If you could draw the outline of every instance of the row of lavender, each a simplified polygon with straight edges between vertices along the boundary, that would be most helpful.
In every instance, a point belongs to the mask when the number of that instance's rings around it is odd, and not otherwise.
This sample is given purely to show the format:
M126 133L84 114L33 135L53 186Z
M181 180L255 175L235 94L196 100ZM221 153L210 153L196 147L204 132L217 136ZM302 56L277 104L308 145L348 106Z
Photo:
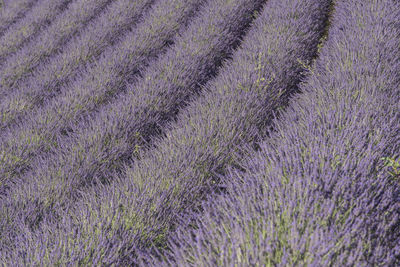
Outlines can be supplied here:
M236 46L252 18L253 11L259 9L264 1L234 1L222 0L207 4L186 31L186 24L199 3L160 1L146 13L150 16L134 27L135 34L126 34L125 41L116 43L78 79L70 86L61 86L61 82L73 77L91 55L98 56L104 49L95 42L85 57L71 57L71 74L55 79L49 71L47 88L38 86L31 97L28 87L15 96L14 103L21 98L28 102L28 108L21 104L24 113L39 106L44 106L30 118L29 128L22 123L10 129L2 146L2 158L10 164L1 169L6 178L2 181L15 183L6 199L1 202L1 229L2 233L0 259L9 264L25 264L36 261L42 264L98 264L102 263L127 264L135 262L137 254L149 261L148 251L144 250L152 243L157 248L164 248L169 235L174 233L177 218L199 207L200 202L219 181L228 165L237 165L243 153L236 147L252 143L270 122L272 112L283 105L302 77L303 64L315 56L318 41L326 27L327 15L331 1L268 1L239 50L234 55L232 62L227 61L219 76L205 87L201 86L218 72L218 68ZM258 259L254 253L261 255L266 251L248 251L241 247L235 251L224 243L221 247L213 247L205 241L210 230L219 243L232 240L230 236L218 236L200 220L206 227L201 229L205 239L197 237L200 243L178 239L183 245L173 259L186 266L196 257L204 258L195 264L230 264L234 262L245 265ZM221 208L209 211L207 219L231 203L236 208L235 195L247 197L239 188L238 178L224 180L232 196L221 197ZM131 15L95 37L106 46L113 45L118 25L127 25L133 22L136 15ZM293 256L285 249L274 251L269 263L282 262ZM274 231L287 244L285 237L288 217L281 218ZM141 1L136 9L127 3L126 7L144 14L152 1ZM176 121L166 126L188 102L194 102ZM312 258L295 254L293 262L313 262ZM226 247L226 258L216 259L211 251L220 251ZM140 148L150 141L155 144L155 148L142 153ZM186 240L192 240L190 228L179 229ZM246 188L258 189L261 184L248 183ZM170 42L175 42L165 55L161 53ZM251 221L243 227L257 227L256 222ZM77 44L74 51L82 49L83 42ZM51 81L59 83L53 92ZM338 10L346 10L346 6L338 5ZM131 40L145 40L141 45ZM393 128L397 121L387 121ZM324 82L331 82L327 73ZM95 27L86 31L88 37ZM198 93L206 92L196 101ZM165 39L158 37L163 30ZM164 30L165 25L171 25L171 29ZM156 139L162 132L164 138ZM245 246L252 240L244 240ZM286 176L287 166L282 169ZM193 244L198 245L193 253ZM222 223L223 231L228 228ZM24 143L30 140L34 145ZM390 136L395 137L394 129Z
M135 25L139 22L141 17L146 15L146 10L156 1L152 0L141 1L119 0L109 5L104 12L94 19L82 30L80 34L71 40L62 48L62 52L51 56L50 60L34 71L30 77L12 88L8 96L3 98L0 104L0 114L1 118L0 127L4 129L10 127L17 121L23 124L25 116L45 103L53 102L53 98L57 97L69 87L74 80L88 79L97 76L96 71L100 71L93 66L98 59L107 48L111 47L115 50L120 50L124 47L116 45L124 38L127 43L127 35L132 37L133 32L136 28ZM107 57L109 62L113 60L106 52L104 57ZM104 63L96 67L107 68ZM92 65L88 70L86 69L88 65Z
M42 0L36 5L20 20L9 28L0 39L0 61L4 61L9 55L15 52L31 39L32 39L41 31L52 23L54 19L66 9L72 0Z
M27 12L39 1L37 0L10 0L6 1L2 0L4 1L0 1L1 6L0 7L0 36L2 36L6 30L10 27L20 19L24 17Z
M163 0L153 6L149 15L140 23L131 36L127 34L124 44L117 48L113 47L115 52L109 55L111 59L115 59L114 63L107 73L106 67L99 80L95 79L98 72L89 72L87 78L81 81L77 80L76 87L72 87L70 94L75 95L86 94L90 97L90 93L95 91L99 94L100 89L120 91L124 81L124 76L114 74L123 73L123 69L119 69L118 65L126 65L125 72L133 71L137 73L137 69L146 63L151 56L157 56L164 47L166 42L170 42L179 30L184 30L188 22L199 7L204 2L194 1L190 3L186 1L185 6L183 0L177 0L171 3L171 1ZM28 167L34 168L42 164L29 164L34 158L40 155L44 158L49 158L48 165L52 162L49 154L52 152L60 153L60 157L54 156L56 160L62 157L63 153L68 153L69 145L64 146L62 141L66 142L67 137L61 131L53 131L57 128L50 124L51 120L41 120L40 117L31 120L29 125L15 130L16 137L29 136L29 131L36 131L44 135L43 142L50 138L43 134L46 125L49 133L56 134L53 139L57 141L59 145L52 147L51 151L43 151L40 143L35 147L30 144L25 144L23 138L17 138L13 139L16 145L13 146L9 141L2 147L15 149L3 154L10 158L20 146L20 152L26 152L27 148L26 160L19 171L17 169L21 166L3 164L2 169L3 179L10 178L3 181L2 187L3 193L7 192L6 187L11 187L11 194L15 195L18 189L27 185L36 186L41 184L51 191L52 187L48 187L38 179L28 180L23 175L28 171ZM47 113L49 119L53 119L61 127L65 127L64 123L59 123L60 119L57 114L67 117L68 113L75 112L74 106L64 105L65 113ZM36 190L31 192L35 197L48 199L53 197L52 194L43 196L40 192L42 190ZM97 64L103 67L110 65L110 61L104 61ZM68 174L67 170L63 173L59 173L60 178L59 182L62 182L63 176ZM18 182L17 179L22 179L21 186L17 186ZM69 124L72 125L77 121L69 120ZM74 103L74 97L70 97L70 103ZM57 149L65 147L64 152ZM112 81L116 86L109 86ZM43 165L42 172L47 169ZM11 200L16 206L18 202ZM79 162L74 163L71 160L71 164L79 164ZM64 167L68 170L69 166L68 164ZM20 211L28 212L24 208ZM105 82L100 79L110 80ZM7 167L11 170L7 173ZM87 152L88 157L92 156ZM72 154L71 159L76 155ZM50 176L49 179L56 179ZM73 109L71 112L68 107ZM114 76L114 79L108 78ZM37 203L38 206L43 203ZM140 41L137 43L132 41ZM8 186L11 182L12 186ZM97 132L92 138L96 136Z
M208 4L185 32L185 25L193 13L202 2L196 1L191 2L178 0L173 3L169 1L161 1L153 7L146 19L136 29L136 35L127 39L122 47L112 54L116 61L113 71L123 64L131 71L135 61L141 60L143 48L156 52L179 30L183 33L177 37L176 45L169 49L168 53L153 62L140 80L130 85L127 92L117 99L118 105L111 103L103 109L96 121L87 120L73 130L77 137L71 136L67 143L60 143L60 148L53 146L53 151L58 154L45 162L40 162L31 166L43 166L40 170L32 172L24 182L12 187L11 193L2 203L3 218L10 218L3 225L3 236L8 236L10 240L4 237L2 247L12 250L11 240L18 240L18 233L24 237L27 233L24 228L28 226L30 232L39 226L39 220L45 220L57 212L61 213L65 207L73 205L74 201L70 197L84 185L89 183L94 171L100 172L106 170L108 165L124 158L118 159L119 154L129 155L129 144L133 142L131 133L140 132L149 136L158 132L150 130L160 117L166 120L173 116L188 98L192 94L216 72L222 61L238 43L252 17L252 13L260 7L261 1L257 2L247 0L239 2L221 1ZM113 77L114 72L110 72L108 82L104 84L94 84L93 89L81 85L82 91L74 94L93 92L99 93L100 89L118 91L124 82L124 76ZM161 99L165 104L165 110L158 110L161 106L156 104L164 90L169 89L171 97ZM19 219L22 225L9 224L14 219ZM56 140L67 140L61 134ZM108 119L110 114L117 115L112 120ZM120 148L121 152L116 153L111 150ZM132 42L132 40L143 40L143 42ZM71 112L65 104L66 112ZM37 125L37 121L32 121L32 125ZM123 146L118 146L119 143L127 143ZM82 127L89 123L91 127ZM143 102L143 97L150 101ZM71 127L75 121L70 120ZM97 161L97 157L105 160ZM81 98L71 97L71 100ZM50 119L55 114L49 114ZM141 112L144 116L137 116ZM110 82L116 85L109 86ZM167 25L172 25L169 30ZM64 169L59 168L65 165Z
M16 234L15 242L10 242L11 252L5 257L10 264L42 259L44 264L66 263L121 264L132 263L143 248L153 243L162 248L168 234L175 228L174 223L179 214L196 206L207 191L214 173L222 172L226 165L237 160L231 157L234 145L252 142L259 127L265 127L264 118L285 102L284 97L293 89L303 76L301 62L308 61L315 56L318 42L326 24L330 1L308 2L288 1L284 3L269 0L242 46L235 54L232 62L227 62L217 79L205 86L205 93L179 117L177 121L167 126L166 137L155 142L155 149L142 154L139 160L128 161L133 147L137 142L132 134L137 132L146 137L153 135L171 118L178 112L176 106L193 100L212 67L219 61L240 35L240 25L250 22L252 11L259 9L261 2L245 1L236 2L221 0L206 6L198 20L194 20L189 29L159 64L153 64L138 82L138 87L130 90L125 95L125 99L118 104L105 109L91 122L95 127L70 135L71 145L77 148L59 157L68 165L81 162L87 157L86 164L76 166L56 179L58 184L48 191L49 179L41 188L46 192L36 201L24 201L24 195L40 191L32 186L41 182L39 178L30 188L20 184L21 191L13 190L9 203L3 202L3 215L20 221L15 223L12 236ZM87 188L75 198L73 190L79 182L81 167L85 178L107 180L109 184L98 184L92 189ZM43 169L32 173L31 177L57 177L55 165L48 160ZM103 148L102 161L94 162L89 158ZM131 168L121 172L120 165L129 161ZM75 181L66 181L72 171L76 171ZM68 203L66 196L72 197L78 203ZM21 199L21 206L15 206L14 198ZM11 214L25 208L21 216ZM97 132L101 139L95 141L92 136ZM64 205L57 205L57 200L64 198ZM37 194L31 194L26 200L32 199ZM113 152L113 146L122 152ZM43 259L43 255L53 256ZM186 62L188 69L182 67ZM56 199L50 199L56 193Z
M19 80L29 76L31 72L41 64L45 64L47 58L61 49L71 38L77 34L92 20L98 15L110 4L111 0L76 0L71 2L69 7L38 36L31 42L23 46L17 53L13 54L5 60L0 63L0 95L3 99L3 95L9 92L11 88L17 85ZM45 9L45 4L40 6Z
M108 176L110 172L121 169L121 165L131 157L135 147L143 144L136 138L138 134L147 139L154 135L159 134L159 127L164 121L172 119L180 106L198 91L199 85L204 83L213 76L221 62L227 56L238 41L244 30L249 23L250 16L257 6L257 2L249 1L233 7L219 3L214 4L213 12L208 12L199 17L200 22L194 24L177 40L177 44L170 49L167 54L159 59L144 72L143 78L129 87L127 92L123 94L115 101L104 107L96 118L84 121L81 125L74 126L69 138L64 138L65 142L58 141L62 146L53 149L55 156L45 160L36 158L31 166L42 166L24 176L25 182L21 183L21 187L14 186L12 194L7 197L12 199L13 204L17 201L19 206L33 201L38 203L36 209L40 209L44 205L54 207L54 211L61 212L61 207L74 203L75 195L86 185L91 184L94 179L101 179ZM214 12L224 14L223 20L219 20L218 16L211 20ZM171 18L178 18L175 13ZM49 214L54 213L48 209ZM41 188L39 194L37 188Z
M19 96L25 95L27 100L31 94L38 102L48 100L40 105L36 102L36 109L18 124L5 130L1 142L1 161L0 172L2 188L8 187L7 182L13 182L15 175L20 175L29 170L34 157L44 154L49 151L50 146L59 147L58 142L64 138L71 127L82 119L82 115L87 115L99 108L125 88L126 79L133 79L150 60L160 54L162 50L179 30L178 26L183 18L188 19L191 11L202 2L199 2L187 10L180 10L178 1L177 4L176 18L165 19L164 10L167 3L164 1L154 7L149 14L126 34L120 42L106 49L99 59L87 68L76 79L71 78L77 74L77 69L83 68L87 57L102 49L104 45L99 42L84 42L93 37L95 41L105 40L107 35L116 37L109 26L110 32L97 28L93 31L89 31L75 42L70 44L66 52L55 58L48 67L37 73L34 78L27 81L26 86L21 86L14 95ZM118 14L127 9L129 14L125 19L129 21L132 14L141 14L152 1L144 0L134 2L124 0L116 2L111 10ZM99 22L105 23L113 13L107 12L108 16L103 17ZM121 25L111 23L116 30ZM1 102L8 104L8 98ZM92 44L92 49L84 50ZM127 5L120 5L124 1ZM161 24L160 16L164 20Z
M231 168L221 182L227 186L226 194L214 195L204 203L201 215L192 214L182 220L183 224L169 242L170 253L164 256L164 261L154 258L153 264L158 267L168 263L174 266L387 266L400 266L400 174L399 163L393 163L400 157L400 78L400 4L389 0L354 0L350 1L336 1L334 16L327 41L309 79L301 87L302 95L295 98L279 120L274 120L276 131L262 142L258 152L249 146L240 149L240 155L247 155L240 169ZM388 166L382 159L392 161L392 166Z

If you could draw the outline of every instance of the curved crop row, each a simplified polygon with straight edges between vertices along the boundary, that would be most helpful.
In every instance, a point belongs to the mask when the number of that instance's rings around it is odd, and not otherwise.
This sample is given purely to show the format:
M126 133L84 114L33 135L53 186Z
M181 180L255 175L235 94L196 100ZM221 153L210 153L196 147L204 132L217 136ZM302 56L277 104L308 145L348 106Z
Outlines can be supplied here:
M151 57L155 57L162 53L167 43L173 42L179 32L186 30L190 20L207 1L191 0L163 0L154 4L150 9L147 16L137 27L134 32L123 41L121 46L118 50L114 50L103 58L103 67L107 66L109 58L114 59L115 65L110 68L111 73L105 73L102 78L107 79L114 76L114 87L108 88L108 90L122 90L121 88L124 83L124 72L115 72L121 69L121 64L125 65L125 71L127 75L131 72L135 73L144 66ZM37 186L42 185L41 178L45 179L49 178L55 182L61 182L61 186L73 191L73 188L68 188L68 184L62 184L62 177L56 177L64 174L56 172L54 177L48 176L36 177L31 181L22 181L22 183L15 185L10 185L12 190L10 194L17 197L16 199L5 198L0 202L1 208L1 213L5 214L14 212L9 209L8 205L17 206L24 203L26 199L22 195L18 195L17 188L23 191L25 187L35 186L35 182L38 182ZM108 81L96 80L99 72L96 70L92 74L79 88L80 92L74 93L86 93L91 89L93 91L100 90L100 86L108 86L113 85ZM36 188L34 193L39 199L44 197L44 202L27 201L32 209L41 209L43 205L56 204L52 195L48 196L45 192L48 192L46 188ZM51 138L55 141L66 139L66 136L64 136L57 131L58 135L54 135L54 126L49 124L47 135L53 134L53 136L42 135L44 142ZM31 161L32 156L29 152L29 144L19 143L20 152ZM11 225L4 221L4 225L0 229L7 233L9 227L15 227L15 224ZM4 238L1 242L0 248L10 247L10 245L3 245L8 240ZM37 131L36 136L44 131L42 127L32 128ZM23 213L29 209L20 208L21 215L24 215L31 216ZM1 176L7 175L7 169L3 167ZM100 82L100 84L92 83L89 89L83 85L90 85L90 82ZM6 160L11 159L8 152L2 154L8 156ZM2 184L2 190L4 190L8 184ZM49 114L50 119L57 115ZM27 218L27 221L36 221L34 219ZM62 148L64 144L60 143L58 147ZM16 180L16 173L12 173L12 174ZM48 189L52 189L50 181ZM74 181L68 180L67 183L73 183ZM73 124L73 119L67 122ZM73 95L70 100L76 99ZM74 108L66 105L65 108ZM9 214L11 219L14 214ZM61 204L65 204L64 198ZM57 119L53 122L59 123ZM61 124L58 127L66 126ZM41 145L36 146L40 149ZM9 182L18 182L16 181L6 181ZM33 122L31 126L36 125Z
M214 172L220 172L227 163L235 160L229 156L234 150L234 145L250 142L262 119L284 100L278 97L294 88L303 75L303 68L297 60L308 61L316 54L318 41L322 34L328 13L330 1L271 1L267 2L264 10L251 29L240 49L235 54L231 63L223 68L219 76L209 85L206 93L180 115L178 122L173 124L165 139L161 139L154 150L144 153L142 160L133 162L133 168L127 170L128 179L122 179L118 182L118 172L113 176L114 184L103 187L100 183L96 191L84 193L74 212L67 212L60 222L52 226L50 221L34 239L36 246L27 245L30 255L45 253L60 253L54 258L59 260L66 251L60 252L63 246L71 248L68 252L76 256L75 260L84 259L90 261L102 257L104 264L128 265L135 261L133 257L152 241L161 248L169 231L173 230L175 220L180 212L195 206L202 194L202 190L211 180ZM154 108L158 107L163 108L162 103L153 102ZM160 100L169 95L160 91ZM73 247L86 247L82 250L74 250ZM226 0L225 5L235 4ZM235 3L242 6L245 2Z
M14 23L24 16L26 12L27 12L40 0L13 0L11 1L0 8L0 36L2 36L7 29Z
M23 183L19 189L14 189L9 198L20 206L24 203L37 203L36 210L41 210L43 205L51 206L56 203L58 208L52 212L49 208L43 218L55 212L60 213L65 206L73 204L75 200L71 197L76 195L83 185L90 183L91 177L102 175L104 171L109 172L108 168L115 169L123 159L132 152L131 146L135 136L135 130L141 132L149 131L154 124L154 119L165 113L166 119L168 113L173 114L185 98L196 92L198 85L210 78L222 61L228 54L234 44L238 42L245 27L249 25L253 11L261 4L246 0L241 3L233 3L229 5L224 5L220 2L213 3L200 13L203 14L191 23L191 27L177 40L177 44L163 57L159 61L152 64L149 71L144 74L144 79L130 89L131 94L124 95L117 105L111 105L104 110L91 128L76 137L75 143L65 143L58 159L40 163L43 168L26 176L27 183ZM44 184L39 195L36 190L34 199L22 192ZM165 104L154 107L151 103L156 104L161 93L170 93L161 99ZM109 121L109 114L117 114L117 118ZM165 106L165 112L157 111L157 107ZM159 114L154 118L154 112ZM59 166L66 166L62 170Z
M155 0L138 1L124 0L118 0L110 5L105 12L91 22L80 35L71 40L61 53L51 58L50 62L35 70L33 75L23 82L9 95L2 100L0 104L0 130L8 127L16 120L23 120L23 116L46 101L46 103L59 94L62 89L68 87L78 73L85 71L86 64L94 62L107 47L113 45L128 30L134 27L138 20Z
M293 102L280 120L275 122L278 130L261 144L258 153L249 147L245 147L246 161L241 166L246 172L231 170L223 180L228 186L228 194L213 198L203 207L205 211L193 224L199 229L184 226L170 244L173 266L213 266L216 262L222 266L338 266L400 266L400 260L400 111L400 82L398 76L400 69L400 5L392 1L353 0L349 1L337 1L336 12L328 40L323 48L314 73L303 87L303 93L298 101ZM382 159L388 160L391 166L386 166ZM159 261L155 266L162 266Z
M3 62L10 54L15 52L25 43L32 39L39 32L45 28L60 14L66 9L68 5L72 0L45 0L41 1L30 10L30 12L25 15L25 17L8 29L5 33L0 40L0 66Z
M51 206L57 204L57 208L52 213L50 208L46 210L47 214L60 213L69 205L73 204L79 191L86 185L91 184L94 178L105 177L114 171L120 171L123 163L128 160L139 144L137 138L139 133L146 140L157 134L159 125L173 118L183 104L198 91L199 85L204 83L212 77L221 63L231 52L233 47L237 46L244 31L250 24L253 12L259 8L263 1L256 2L247 0L226 3L222 0L213 4L202 11L200 16L191 23L191 27L176 40L176 44L162 57L151 65L147 71L143 74L143 78L129 88L128 93L121 95L119 99L102 109L100 115L94 119L93 123L86 121L78 126L73 137L63 143L61 148L56 151L57 157L52 157L44 161L40 159L33 161L32 166L42 166L25 175L21 188L13 185L13 192L7 197L19 206L33 202L37 204L36 210L41 210L42 205ZM78 131L82 126L89 123L90 125L85 131ZM41 187L40 192L31 189ZM26 192L34 192L34 195Z
M167 44L172 42L179 30L184 30L191 17L205 0L189 2L181 0L174 0L175 2L164 0L152 6L147 17L116 46L109 48L85 75L66 90L62 92L62 95L49 105L37 113L19 128L11 129L0 148L0 179L2 191L6 187L8 182L14 182L15 177L30 168L30 164L34 157L49 151L52 146L56 150L63 145L59 140L63 139L77 122L81 120L83 116L95 111L117 94L126 89L126 81L133 78L144 68L147 63L165 50Z
M66 9L71 0L46 0L40 2L35 6L30 11L26 16L7 30L0 40L0 61L3 61L11 54L17 51L21 46L29 41L34 37L44 28L48 27L49 24L60 14ZM0 64L4 64L2 62Z
M73 36L80 32L90 20L97 16L112 0L76 0L69 5L67 10L59 17L40 35L32 42L27 44L23 47L15 54L8 58L0 70L0 96L2 96L13 88L19 80L25 78L30 72L47 58L60 50L63 45Z

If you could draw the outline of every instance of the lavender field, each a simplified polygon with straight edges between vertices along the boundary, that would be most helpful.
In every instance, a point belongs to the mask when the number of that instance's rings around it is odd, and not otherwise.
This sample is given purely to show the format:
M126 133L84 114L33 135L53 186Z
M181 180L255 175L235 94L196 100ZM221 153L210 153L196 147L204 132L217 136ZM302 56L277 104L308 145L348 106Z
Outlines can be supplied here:
M393 0L0 0L0 266L340 266L400 266L400 1Z

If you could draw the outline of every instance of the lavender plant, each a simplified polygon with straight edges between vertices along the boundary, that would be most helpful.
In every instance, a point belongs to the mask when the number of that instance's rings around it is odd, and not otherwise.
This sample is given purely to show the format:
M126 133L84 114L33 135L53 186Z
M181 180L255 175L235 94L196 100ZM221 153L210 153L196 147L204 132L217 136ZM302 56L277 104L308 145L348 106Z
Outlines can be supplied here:
M44 253L54 256L45 263L62 262L69 258L72 263L82 263L128 265L133 264L137 255L152 243L159 247L163 247L168 234L175 227L174 223L180 213L195 206L208 191L208 183L212 184L216 173L223 172L226 165L236 160L230 156L238 144L250 142L254 138L258 126L264 125L262 119L277 106L286 101L281 97L294 88L303 76L302 72L303 68L297 60L308 61L314 56L326 22L330 1L268 1L263 12L255 22L238 51L234 54L232 62L227 62L216 79L205 86L205 94L201 96L179 115L177 121L167 125L165 137L155 141L155 149L143 152L140 161L131 162L131 167L126 170L126 180L124 173L111 173L105 178L114 179L110 186L99 184L94 188L82 193L77 205L56 220L50 217L44 218L40 232L25 231L17 240L22 240L7 258L9 263L18 263L17 256L23 256L31 261ZM235 2L225 0L222 5L242 7L251 1ZM154 102L154 107L164 106ZM17 251L26 251L25 256Z
M35 39L33 43L28 43L21 48L19 52L8 58L0 69L0 97L3 97L4 93L9 91L18 81L27 77L32 70L40 64L45 62L44 60L55 53L76 34L80 32L90 20L97 16L111 1L109 0L75 0L61 16L56 19L44 32Z
M16 22L24 16L38 1L39 0L14 0L12 1L2 2L2 4L0 10L0 36L2 36L7 29Z
M10 27L0 39L0 66L9 55L16 52L22 45L28 42L36 37L38 33L43 30L60 14L66 9L71 0L44 0L35 5L25 16L25 17Z
M246 155L240 170L230 167L227 176L221 176L221 181L226 187L226 194L215 195L202 205L203 213L187 213L179 229L169 242L170 253L153 257L152 264L156 266L170 265L177 266L389 266L399 266L400 259L400 185L391 178L392 174L380 159L388 159L397 174L396 156L400 148L400 104L399 89L400 52L399 3L392 1L379 1L344 0L336 2L334 17L327 41L309 79L301 87L302 94L294 98L280 119L274 119L275 131L261 143L259 152L247 145L239 149L241 156Z
M121 0L114 2L101 14L97 17L86 27L82 33L71 40L61 53L55 55L44 65L40 68L35 69L31 77L27 79L5 97L0 104L0 129L4 129L11 126L15 120L20 121L24 121L24 115L39 107L43 102L49 103L51 99L58 95L71 85L78 73L85 72L85 69L88 64L93 64L108 47L115 45L128 32L135 33L135 26L141 16L146 14L150 5L153 4L154 0L139 1ZM95 75L92 71L91 75Z

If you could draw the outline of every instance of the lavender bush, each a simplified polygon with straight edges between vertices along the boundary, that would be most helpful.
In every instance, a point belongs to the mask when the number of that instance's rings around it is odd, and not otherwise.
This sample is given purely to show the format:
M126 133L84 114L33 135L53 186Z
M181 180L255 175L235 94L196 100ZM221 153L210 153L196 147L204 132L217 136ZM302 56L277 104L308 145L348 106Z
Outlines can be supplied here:
M240 149L240 155L247 155L240 169L230 168L229 174L220 178L227 188L226 194L215 195L204 203L202 214L187 214L176 234L169 240L170 253L158 256L165 258L162 262L154 258L153 265L195 266L399 266L400 259L400 182L397 178L398 174L400 143L400 102L399 91L400 49L399 4L392 1L344 1L336 1L334 16L328 39L313 69L313 73L301 87L302 95L295 97L280 119L274 120L276 131L261 143L259 152L247 145Z

